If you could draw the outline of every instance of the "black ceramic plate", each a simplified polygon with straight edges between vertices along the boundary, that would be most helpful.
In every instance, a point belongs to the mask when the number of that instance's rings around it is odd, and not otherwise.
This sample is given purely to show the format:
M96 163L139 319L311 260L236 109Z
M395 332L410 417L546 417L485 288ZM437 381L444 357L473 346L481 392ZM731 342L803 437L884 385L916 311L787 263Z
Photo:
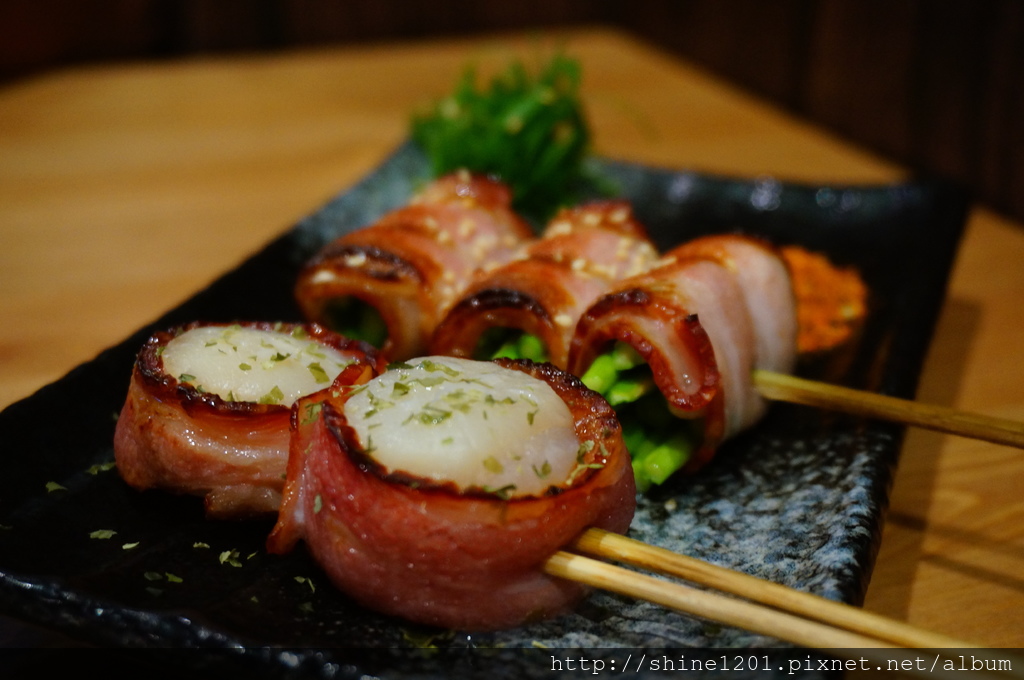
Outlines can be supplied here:
M403 202L426 174L425 160L412 146L403 146L371 175L177 309L60 380L0 413L4 473L0 478L0 612L102 646L240 649L230 657L272 677L297 672L420 676L425 667L392 656L372 660L353 649L414 647L426 641L443 646L624 647L762 647L775 642L739 631L717 627L640 602L597 592L573 615L527 628L486 635L437 634L362 610L333 589L302 550L281 559L263 552L268 523L219 523L204 520L199 499L131 491L111 468L113 423L124 398L135 353L152 330L193 320L297 319L291 288L299 265L330 237L366 224L382 212ZM859 602L869 578L887 492L903 435L899 428L775 403L762 423L724 447L710 467L692 478L679 478L642 500L632 531L634 537L837 600ZM866 187L793 186L772 180L737 180L595 160L595 170L619 186L663 248L702 233L740 230L826 252L837 262L857 265L870 287L870 316L855 346L840 355L800 368L805 374L899 396L912 397L965 217L966 197L950 186L928 182Z

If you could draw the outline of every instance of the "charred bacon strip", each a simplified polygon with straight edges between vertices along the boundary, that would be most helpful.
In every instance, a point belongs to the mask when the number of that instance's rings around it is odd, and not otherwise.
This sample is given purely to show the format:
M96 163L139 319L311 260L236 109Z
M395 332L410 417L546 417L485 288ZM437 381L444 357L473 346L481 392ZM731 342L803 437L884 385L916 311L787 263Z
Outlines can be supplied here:
M793 371L798 351L798 299L793 288L798 277L793 276L783 250L778 250L766 242L748 236L732 235L697 238L672 250L669 257L677 260L694 259L710 260L726 268L736 279L740 286L746 308L754 327L755 369L786 373Z
M327 245L299 274L294 294L306 318L353 337L359 337L381 347L392 359L404 359L425 352L430 335L449 306L461 295L476 272L508 261L522 243L533 236L529 226L510 209L510 192L502 183L461 171L433 181L406 206L386 214L374 224L344 236Z
M657 254L641 224L634 218L630 205L623 201L604 201L562 210L549 224L541 238L525 248L523 256L494 270L470 286L437 327L431 343L432 353L478 359L490 358L509 334L525 334L539 340L542 353L531 358L548 360L563 369L567 366L570 344L576 324L586 308L618 281L646 270L656 262Z
M668 253L660 265L645 274L624 282L617 290L598 301L582 318L574 338L569 368L582 376L618 343L633 348L674 416L703 421L699 448L678 458L678 465L694 470L706 463L722 440L755 423L766 407L749 378L753 369L790 370L796 358L796 319L795 300L786 267L773 249L751 238L735 236L713 236L689 242ZM639 484L664 481L665 471L647 477L635 464ZM705 345L694 341L703 336Z
M567 611L585 594L582 586L545 575L540 565L590 525L625 533L635 510L635 488L616 415L601 397L552 365L499 359L497 366L535 378L551 389L572 416L569 422L577 449L568 452L576 461L576 470L566 479L553 479L543 493L520 495L510 488L489 490L402 473L380 462L376 441L357 434L377 417L352 408L353 393L375 387L377 380L363 387L315 395L297 402L285 494L278 523L268 541L269 551L284 554L301 539L337 587L367 607L419 623L466 630L485 630L511 627ZM426 437L443 445L455 430L430 431L442 424L421 418L421 405L408 410L403 391L392 402L378 404L409 433L407 446L417 449ZM434 390L436 379L475 380L471 364L493 364L436 357L417 365L405 384L409 389ZM477 456L482 466L491 467L521 453L537 475L548 472L513 440L501 442L502 450L462 448L456 454ZM485 442L488 429L505 413L495 405L482 414L478 404L464 413L457 409L448 424L474 419L472 439ZM494 387L489 373L479 379ZM525 421L515 427L529 428Z
M140 490L153 488L205 497L207 515L220 519L276 512L279 505L288 452L292 389L285 381L306 381L307 391L340 385L363 383L384 370L384 363L367 343L347 339L316 325L255 323L217 324L198 323L155 333L139 351L126 399L115 430L114 449L118 470L128 484ZM170 373L164 368L167 359L178 366L200 366ZM204 367L211 356L224 360ZM176 351L175 342L192 345ZM235 387L225 391L223 380Z

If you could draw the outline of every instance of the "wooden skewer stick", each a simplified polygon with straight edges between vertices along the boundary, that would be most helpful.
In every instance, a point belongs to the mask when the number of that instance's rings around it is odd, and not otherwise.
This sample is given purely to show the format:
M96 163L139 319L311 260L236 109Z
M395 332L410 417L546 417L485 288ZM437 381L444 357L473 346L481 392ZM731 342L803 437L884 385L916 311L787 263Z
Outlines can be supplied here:
M973 644L928 631L851 606L729 569L603 530L591 528L582 534L572 547L580 552L626 563L676 577L769 606L774 608L903 647L957 649L978 647Z
M750 602L660 579L586 557L560 551L551 556L544 565L545 571L553 575L612 592L642 599L696 616L814 649L853 648L864 649L881 648L892 649L897 647L870 637L834 628L775 610L771 610Z
M551 556L543 566L549 574L611 592L642 599L694 616L788 642L804 648L826 650L830 657L847 660L842 669L886 670L894 667L909 675L934 678L934 674L914 663L920 652L890 644L877 638L858 634L725 595L661 579L579 555L560 551ZM999 676L1023 677L1015 668Z
M900 650L917 649L943 650L933 659L955 662L957 650L971 649L972 659L994 659L1001 676L1024 678L1020 668L1021 660L1004 652L993 654L983 648L852 607L698 560L616 534L593 528L584 532L570 548L683 579L714 590L704 590L688 585L661 579L584 556L562 551L554 554L544 565L544 570L553 575L619 594L642 599L708 620L736 627L808 648L827 650L831 656L858 662L857 668L870 661L870 668L897 668L910 674L933 676L932 671L920 667L916 656L901 655Z
M768 399L841 411L852 414L899 422L938 431L1016 447L1024 449L1024 422L992 417L834 385L762 370L755 370L753 374L754 385L761 395Z

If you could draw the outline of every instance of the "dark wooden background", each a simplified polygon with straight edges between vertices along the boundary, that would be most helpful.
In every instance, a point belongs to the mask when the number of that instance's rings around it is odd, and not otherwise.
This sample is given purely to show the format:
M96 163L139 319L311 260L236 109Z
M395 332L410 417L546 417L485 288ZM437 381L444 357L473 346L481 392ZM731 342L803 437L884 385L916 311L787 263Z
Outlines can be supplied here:
M1024 220L1024 0L0 0L0 85L64 64L136 58L167 58L198 53L267 50L304 46L462 35L503 30L602 24L621 27L652 43L688 59L781 106L918 171L952 178L971 188L977 198L1011 217Z

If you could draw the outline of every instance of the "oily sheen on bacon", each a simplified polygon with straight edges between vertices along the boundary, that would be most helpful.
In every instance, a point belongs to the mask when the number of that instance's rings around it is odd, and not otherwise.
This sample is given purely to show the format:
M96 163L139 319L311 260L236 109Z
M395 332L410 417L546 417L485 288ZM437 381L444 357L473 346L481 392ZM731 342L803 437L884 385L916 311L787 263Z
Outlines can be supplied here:
M798 352L798 299L794 290L794 278L782 251L752 237L736 235L718 235L693 240L678 246L664 260L665 265L682 260L702 259L712 261L726 268L737 280L744 300L744 305L753 324L756 368L781 373L789 373L793 370Z
M432 353L471 358L485 332L494 328L514 329L537 337L545 345L548 360L564 370L567 366L570 342L578 320L589 305L619 280L641 273L656 262L657 254L643 227L634 217L630 205L624 201L600 201L560 211L548 225L540 239L532 243L513 261L493 270L473 284L447 314L435 331L431 344Z
M277 512L288 455L291 406L297 397L326 387L362 383L380 373L385 366L375 350L365 343L349 340L315 325L257 323L229 324L194 324L155 333L139 352L128 391L115 431L114 446L116 464L123 479L137 489L154 489L203 496L208 517L231 518Z
M520 245L534 235L528 224L511 210L511 191L504 185L488 178L460 172L439 178L424 188L408 205L388 213L373 224L343 236L329 244L308 263L298 277L294 294L306 318L351 336L353 330L342 326L354 317L359 306L373 310L386 328L381 348L393 359L404 359L426 352L429 337L444 313L479 271L508 261Z
M751 374L755 368L788 372L795 362L797 329L796 302L786 265L773 248L748 236L720 235L700 238L682 245L666 254L661 263L650 271L622 282L617 288L597 301L582 317L573 340L569 369L576 374L584 373L596 357L616 341L631 345L650 366L653 380L676 416L703 419L703 444L687 466L691 471L707 462L720 442L756 422L764 413L765 403L752 385Z
M353 390L319 395L297 402L287 484L278 523L268 541L269 551L284 554L301 539L335 585L369 608L419 623L462 630L504 629L568 611L586 592L581 585L546 575L542 562L591 525L620 533L627 531L635 509L635 487L619 424L607 403L573 377L550 365L500 359L496 364L430 357L429 372L421 382L413 372L405 387L429 390L443 377L466 382L439 399L460 405L476 379L472 363L526 375L551 391L570 415L574 468L568 479L556 479L545 461L555 453L519 451L517 438L502 437L500 450L461 450L451 455L458 460L474 455L478 464L499 475L520 456L531 475L552 475L543 493L518 494L514 483L493 490L471 478L448 482L423 471L413 473L380 463L375 457L375 442L362 438L356 429L372 428L375 414L348 413ZM503 392L489 400L490 388L504 389L489 373L481 378L487 385L467 409L454 408L449 422L453 429L438 431L436 443L470 447L472 442L459 443L452 433L467 426L476 430L469 437L479 443L493 440L487 429L502 417L513 417L525 433L531 425L518 410L503 411L497 404L520 400ZM419 399L409 411L398 398L390 407L395 422L416 423L405 446L415 452L431 427L444 424L427 416ZM522 396L545 409L545 395ZM471 426L457 420L455 414L479 420ZM440 364L460 372L458 376L437 368Z

